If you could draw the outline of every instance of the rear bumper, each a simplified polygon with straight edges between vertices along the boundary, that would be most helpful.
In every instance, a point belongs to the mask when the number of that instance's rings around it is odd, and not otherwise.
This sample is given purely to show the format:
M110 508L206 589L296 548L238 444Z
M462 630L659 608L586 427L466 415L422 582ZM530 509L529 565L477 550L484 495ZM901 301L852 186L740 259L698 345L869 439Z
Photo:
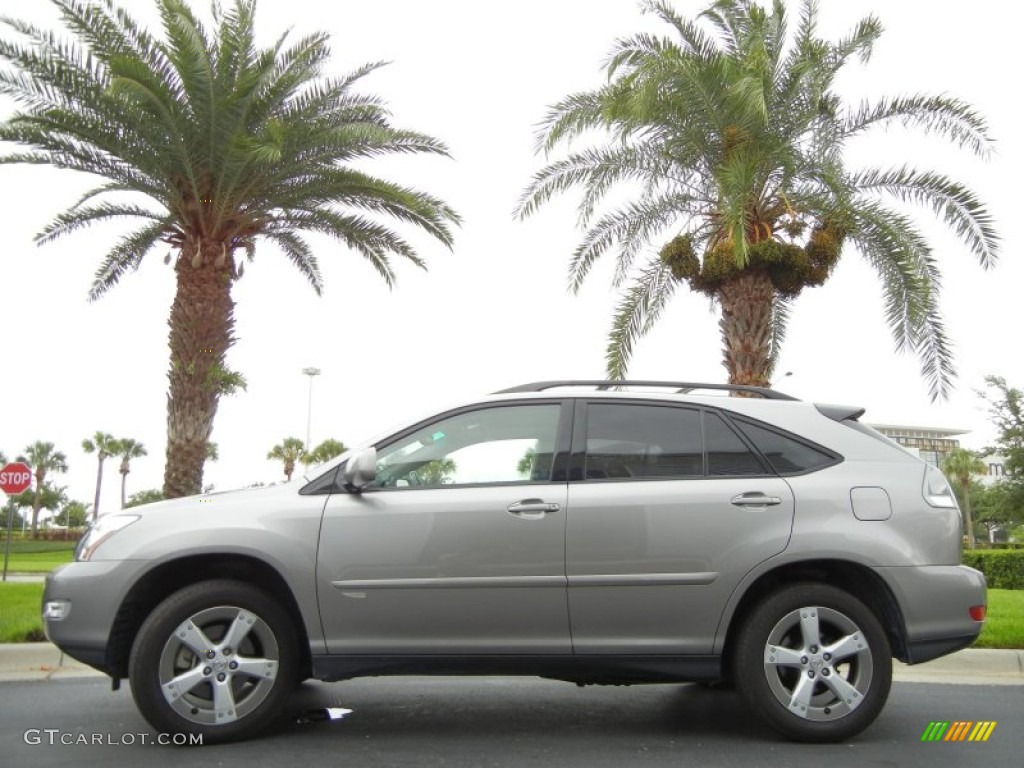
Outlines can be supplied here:
M899 605L903 620L906 651L899 659L909 664L921 663L954 652L970 645L982 631L983 622L972 619L969 611L973 606L987 605L985 577L972 567L962 566L928 566L882 567L874 569L891 589Z

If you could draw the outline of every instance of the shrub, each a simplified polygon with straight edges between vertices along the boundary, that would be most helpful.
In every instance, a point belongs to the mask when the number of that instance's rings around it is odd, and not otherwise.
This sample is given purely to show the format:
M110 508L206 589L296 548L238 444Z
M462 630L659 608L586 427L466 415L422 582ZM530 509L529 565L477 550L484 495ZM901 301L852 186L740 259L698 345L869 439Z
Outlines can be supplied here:
M963 556L963 563L984 572L989 588L1000 589L1024 589L1024 550L1014 549L1004 549L1000 550L982 550L964 551Z

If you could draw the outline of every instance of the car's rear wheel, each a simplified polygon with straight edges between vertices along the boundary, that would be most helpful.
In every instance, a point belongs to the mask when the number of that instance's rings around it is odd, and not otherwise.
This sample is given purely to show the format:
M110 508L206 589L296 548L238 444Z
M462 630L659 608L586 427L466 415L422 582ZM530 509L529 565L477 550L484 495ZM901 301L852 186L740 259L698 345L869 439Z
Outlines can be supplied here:
M872 723L886 702L891 685L892 665L891 652L887 637L874 613L849 593L827 585L801 582L775 591L753 609L744 621L734 653L734 676L737 687L747 703L773 727L791 739L807 742L833 742L849 739Z
M215 743L247 738L264 729L277 715L297 679L297 644L288 614L273 597L247 584L231 580L213 580L191 585L171 595L153 610L141 627L135 641L129 663L129 679L136 704L149 723L161 732L203 735L203 743Z

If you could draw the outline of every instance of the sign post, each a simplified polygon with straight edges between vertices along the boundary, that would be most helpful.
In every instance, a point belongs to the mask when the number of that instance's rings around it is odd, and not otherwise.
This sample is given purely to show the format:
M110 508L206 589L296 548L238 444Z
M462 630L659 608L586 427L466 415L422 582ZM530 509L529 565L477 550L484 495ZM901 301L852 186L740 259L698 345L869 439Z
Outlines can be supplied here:
M0 490L7 494L9 500L7 514L6 541L3 569L3 581L6 582L7 576L14 508L15 508L14 496L23 492L31 486L32 478L31 468L23 462L12 462L0 469Z

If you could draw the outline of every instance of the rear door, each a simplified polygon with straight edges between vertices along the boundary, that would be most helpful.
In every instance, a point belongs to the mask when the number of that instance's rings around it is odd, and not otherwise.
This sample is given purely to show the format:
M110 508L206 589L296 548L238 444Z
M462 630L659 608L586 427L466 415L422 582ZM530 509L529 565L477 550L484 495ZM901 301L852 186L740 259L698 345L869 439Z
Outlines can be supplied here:
M574 434L572 475L568 493L567 548L566 563L573 648L576 654L615 653L709 654L724 605L738 582L754 565L785 549L791 532L794 504L789 485L772 471L720 414L713 410L664 403L596 400L579 403Z

